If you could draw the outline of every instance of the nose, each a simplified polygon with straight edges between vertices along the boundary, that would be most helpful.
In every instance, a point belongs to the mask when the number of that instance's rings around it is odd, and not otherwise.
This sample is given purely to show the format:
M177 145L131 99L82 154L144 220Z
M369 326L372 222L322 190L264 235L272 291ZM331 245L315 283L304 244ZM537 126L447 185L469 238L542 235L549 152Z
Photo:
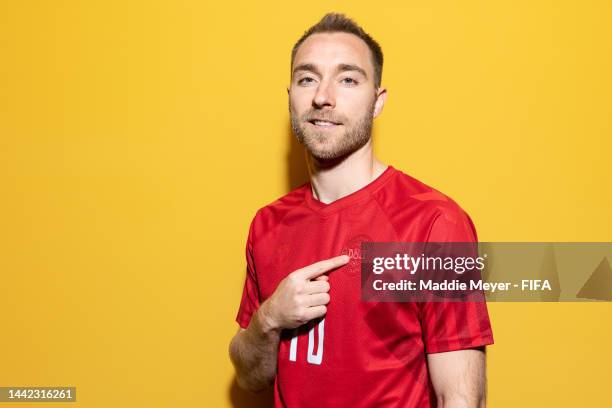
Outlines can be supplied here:
M326 106L334 108L335 104L335 98L332 86L328 81L321 81L318 86L315 94L313 100L313 107L320 109Z

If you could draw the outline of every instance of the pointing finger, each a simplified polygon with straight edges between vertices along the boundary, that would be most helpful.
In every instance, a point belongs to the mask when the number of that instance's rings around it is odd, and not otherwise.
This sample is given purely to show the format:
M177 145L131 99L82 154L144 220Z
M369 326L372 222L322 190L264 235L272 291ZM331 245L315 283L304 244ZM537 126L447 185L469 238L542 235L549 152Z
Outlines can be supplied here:
M349 262L350 258L346 255L342 255L336 257L317 262L303 268L299 270L300 276L307 280L313 279L325 273L326 272L344 265Z

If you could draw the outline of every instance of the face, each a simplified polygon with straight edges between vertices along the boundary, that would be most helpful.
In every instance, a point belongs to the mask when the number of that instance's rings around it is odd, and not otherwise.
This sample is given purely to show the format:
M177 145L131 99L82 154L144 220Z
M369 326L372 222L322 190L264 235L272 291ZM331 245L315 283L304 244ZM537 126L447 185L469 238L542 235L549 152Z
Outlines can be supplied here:
M292 127L298 140L305 146L312 156L320 160L331 160L345 156L365 145L370 140L373 118L380 114L386 97L385 88L375 88L374 69L369 48L359 37L346 33L318 33L308 37L297 50L293 64L291 83L288 89L289 95L289 106Z

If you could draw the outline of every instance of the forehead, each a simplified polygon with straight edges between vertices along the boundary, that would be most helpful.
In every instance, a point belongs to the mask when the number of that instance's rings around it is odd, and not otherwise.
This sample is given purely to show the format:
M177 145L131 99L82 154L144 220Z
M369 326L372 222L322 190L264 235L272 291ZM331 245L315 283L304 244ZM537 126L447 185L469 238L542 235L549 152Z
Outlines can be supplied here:
M374 70L370 56L370 50L365 42L355 35L349 33L337 32L333 33L317 33L310 36L300 45L296 53L293 65L304 63L311 63L323 67L330 66L332 67L338 64L354 64L363 68L371 74Z

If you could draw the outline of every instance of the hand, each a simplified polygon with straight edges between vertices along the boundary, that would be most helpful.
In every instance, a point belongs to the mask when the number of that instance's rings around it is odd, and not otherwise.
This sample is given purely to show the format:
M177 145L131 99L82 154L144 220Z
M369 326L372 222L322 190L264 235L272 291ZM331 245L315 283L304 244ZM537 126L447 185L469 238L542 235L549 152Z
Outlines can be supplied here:
M263 303L260 309L263 319L270 330L292 329L300 326L313 319L324 316L327 310L326 306L330 300L328 292L330 288L328 277L325 273L344 265L350 261L350 257L343 255L314 263L305 267L292 272L280 282L273 294Z

